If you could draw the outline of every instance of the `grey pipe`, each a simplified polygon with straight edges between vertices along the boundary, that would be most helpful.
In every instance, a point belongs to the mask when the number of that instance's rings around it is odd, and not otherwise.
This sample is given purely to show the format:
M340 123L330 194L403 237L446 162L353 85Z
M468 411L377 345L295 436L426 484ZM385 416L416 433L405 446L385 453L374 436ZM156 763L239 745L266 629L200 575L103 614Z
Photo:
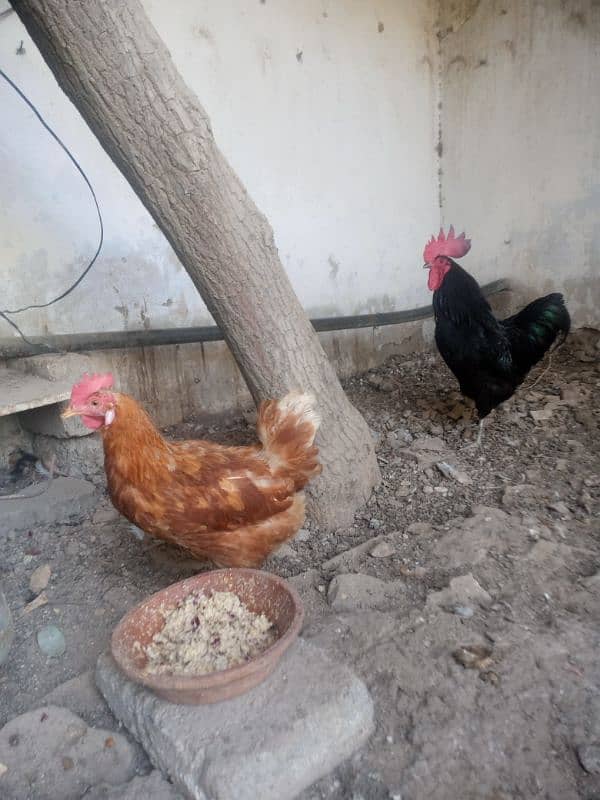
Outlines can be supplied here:
M16 358L49 353L87 352L91 351L217 341L224 341L224 336L217 326L156 329L58 335L42 337L29 337L32 347L19 338L5 339L0 340L0 358ZM349 316L328 317L311 320L314 329L319 332L375 327L411 322L432 317L432 307L430 305L402 311ZM509 280L501 279L481 287L485 297L510 289Z

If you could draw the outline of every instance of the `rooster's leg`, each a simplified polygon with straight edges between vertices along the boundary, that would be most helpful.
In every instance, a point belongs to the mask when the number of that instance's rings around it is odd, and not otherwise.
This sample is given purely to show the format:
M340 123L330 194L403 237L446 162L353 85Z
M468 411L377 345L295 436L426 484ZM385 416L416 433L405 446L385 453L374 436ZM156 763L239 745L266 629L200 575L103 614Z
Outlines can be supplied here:
M478 448L481 444L481 443L485 420L481 419L479 422L479 426L478 433L476 440L475 445Z
M478 429L478 433L475 441L469 444L464 447L465 450L473 449L477 449L480 447L482 439L484 424L485 419L480 419Z

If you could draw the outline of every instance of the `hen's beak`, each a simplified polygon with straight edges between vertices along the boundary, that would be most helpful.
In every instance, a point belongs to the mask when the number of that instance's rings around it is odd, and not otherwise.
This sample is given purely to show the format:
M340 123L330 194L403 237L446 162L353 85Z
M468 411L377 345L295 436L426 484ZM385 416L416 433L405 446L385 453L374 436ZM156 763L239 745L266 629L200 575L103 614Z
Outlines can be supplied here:
M426 263L424 264L423 265L423 269L430 269L431 267L431 265L427 263Z
M72 408L72 406L68 406L60 415L62 419L65 419L76 416L79 416L80 412L79 412Z

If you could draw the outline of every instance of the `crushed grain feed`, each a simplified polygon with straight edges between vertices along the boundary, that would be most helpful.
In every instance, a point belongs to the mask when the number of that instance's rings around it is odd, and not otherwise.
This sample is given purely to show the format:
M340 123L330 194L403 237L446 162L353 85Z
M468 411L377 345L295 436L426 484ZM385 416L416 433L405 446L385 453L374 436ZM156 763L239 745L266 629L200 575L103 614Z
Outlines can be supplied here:
M276 629L265 615L253 613L242 603L237 595L231 592L216 592L210 596L199 594L191 594L177 607L166 614L163 628L155 635L145 650L147 659L146 671L156 673L203 674L226 669L247 662L271 646L277 638Z

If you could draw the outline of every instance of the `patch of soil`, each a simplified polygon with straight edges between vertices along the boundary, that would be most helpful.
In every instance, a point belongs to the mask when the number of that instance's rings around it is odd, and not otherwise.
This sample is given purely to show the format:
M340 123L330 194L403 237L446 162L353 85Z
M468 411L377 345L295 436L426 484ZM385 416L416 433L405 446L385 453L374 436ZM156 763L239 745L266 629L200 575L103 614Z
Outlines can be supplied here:
M346 391L373 429L383 480L352 526L325 534L310 525L269 560L266 568L291 579L303 597L307 613L304 635L353 666L370 688L376 707L377 728L368 747L303 795L303 800L380 800L546 798L565 800L600 797L600 412L600 353L598 332L575 333L546 366L536 368L516 396L488 419L480 449L469 449L477 429L471 410L458 394L455 380L435 354L390 358L382 368L346 382ZM105 497L94 514L70 526L56 525L0 540L0 579L18 624L9 662L0 669L0 724L37 704L55 687L92 667L124 612L148 594L206 567L175 549L130 535L129 524L113 515ZM168 431L169 436L210 438L232 444L256 441L253 422L242 417L211 427L193 420ZM47 562L52 569L46 604L24 615L32 570ZM48 623L60 626L68 646L61 658L46 659L37 648L35 632ZM99 704L82 712L87 722L106 721L106 708Z

